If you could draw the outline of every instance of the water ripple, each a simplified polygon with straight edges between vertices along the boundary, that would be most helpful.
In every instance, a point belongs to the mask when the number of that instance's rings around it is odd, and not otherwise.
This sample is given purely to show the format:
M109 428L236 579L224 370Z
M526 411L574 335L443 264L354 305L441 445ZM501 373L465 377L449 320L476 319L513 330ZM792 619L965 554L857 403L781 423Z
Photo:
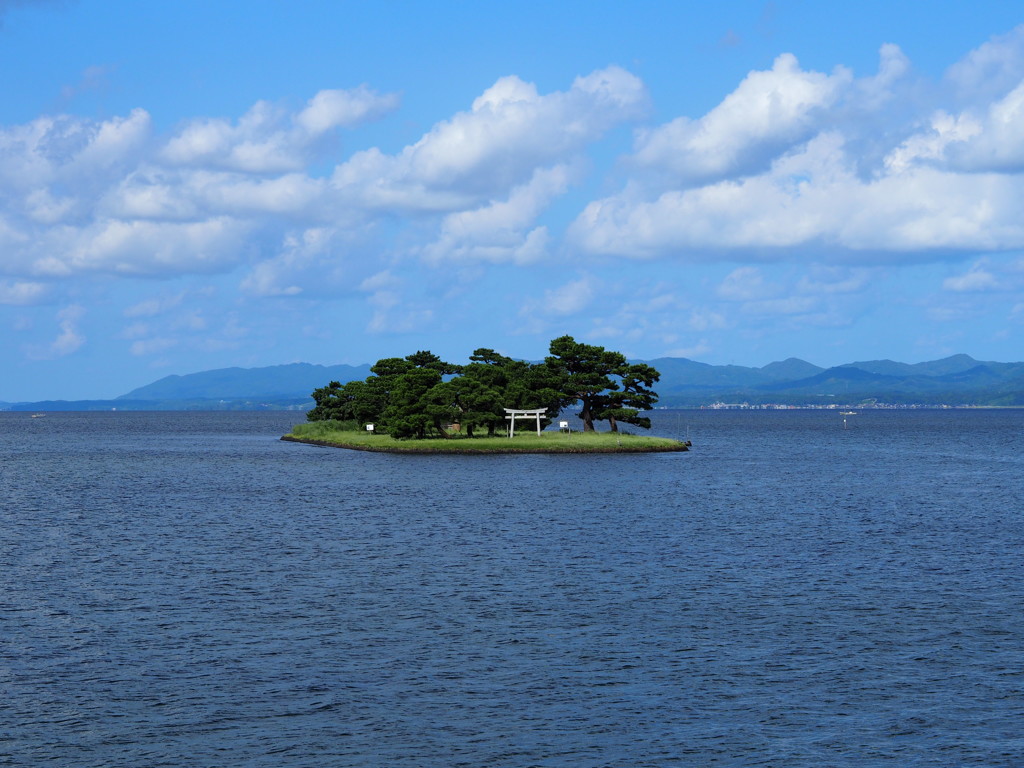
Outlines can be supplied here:
M348 452L279 443L294 414L61 414L45 420L0 413L0 689L0 765L495 766L1024 766L1024 579L1021 575L1024 412L863 413L847 431L831 413L656 413L655 430L695 441L689 455L410 457Z

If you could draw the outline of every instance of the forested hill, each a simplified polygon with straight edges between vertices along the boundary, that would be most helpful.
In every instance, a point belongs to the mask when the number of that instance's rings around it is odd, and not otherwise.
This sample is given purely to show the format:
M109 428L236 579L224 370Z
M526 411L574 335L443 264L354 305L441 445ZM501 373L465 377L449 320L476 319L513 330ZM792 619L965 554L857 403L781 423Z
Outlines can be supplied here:
M197 399L284 398L308 397L312 390L334 380L345 382L370 376L370 365L337 365L329 366L296 363L292 364L247 369L236 367L213 370L180 376L171 375L122 395L118 400L193 400Z
M860 361L826 369L795 358L756 367L711 365L683 358L662 358L646 361L661 373L661 381L655 385L661 407L690 407L722 402L809 404L879 402L902 403L1024 406L1024 363L983 362L962 354L934 361L910 364L888 360ZM114 400L0 404L0 408L15 410L205 409L310 408L310 392L334 380L344 383L370 376L369 365L345 365L327 366L297 363L257 368L229 368L166 377L125 394Z
M1024 406L1024 363L982 362L962 354L938 360L913 364L884 360L856 362L826 369L793 358L759 368L707 365L688 360L667 358L649 362L663 374L657 388L662 406L696 406L718 401L731 403L746 402L753 404L775 403L799 405L812 404L878 402L899 404Z

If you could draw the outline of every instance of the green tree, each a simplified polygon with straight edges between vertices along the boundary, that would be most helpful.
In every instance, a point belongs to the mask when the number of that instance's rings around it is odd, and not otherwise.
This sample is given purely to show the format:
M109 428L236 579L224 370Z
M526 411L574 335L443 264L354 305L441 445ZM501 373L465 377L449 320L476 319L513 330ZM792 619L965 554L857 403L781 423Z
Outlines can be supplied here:
M439 406L427 396L431 389L442 382L442 376L438 371L431 368L413 368L397 377L389 394L388 404L382 415L382 420L389 434L397 438L424 438L428 430L434 427L438 417Z
M609 420L612 431L618 431L618 423L623 422L649 428L649 419L639 416L639 410L650 408L657 400L657 395L649 387L660 378L656 369L644 364L629 365L621 353L607 350L603 347L576 342L572 336L562 336L552 341L549 350L551 355L545 358L545 364L552 374L562 395L562 408L575 403L580 403L579 416L584 425L584 431L594 431L594 420Z
M612 376L627 363L621 353L607 351L603 347L579 343L572 337L567 335L552 340L549 347L550 355L545 358L545 363L552 372L563 396L562 403L563 407L580 402L579 418L583 421L585 431L594 431L594 420L610 406L606 393L619 389Z
M475 426L486 426L489 437L507 426L504 408L526 409L547 408L548 418L542 421L543 427L556 416L561 406L561 395L554 383L554 378L546 367L506 357L489 348L481 348L474 351L470 358L471 362L463 368L461 379L475 382L476 388L469 391L476 415Z
M447 396L443 389L432 393L433 389L444 382L442 377L457 373L461 367L442 360L431 352L421 350L404 358L392 358L380 361L371 369L381 381L377 385L381 391L386 390L385 404L379 420L390 435L399 438L415 437L422 438L429 432L448 436L443 424L450 423L455 413L453 404L444 402Z
M622 422L648 429L652 426L649 417L640 416L640 411L650 410L658 400L658 396L650 387L661 378L659 372L651 366L640 363L627 366L619 372L621 379L619 385L622 389L606 394L606 405L596 414L596 418L609 420L611 432L618 432L618 423Z
M315 403L315 407L306 413L308 421L324 421L334 419L342 420L341 414L343 407L341 392L342 384L337 381L331 381L324 387L315 389L311 395Z
M420 350L404 358L384 358L373 365L368 379L341 384L335 380L311 393L316 406L306 414L310 421L331 419L373 422L396 438L422 438L430 434L447 435L447 425L458 421L471 437L476 429L486 429L490 436L507 426L504 409L546 409L548 417L541 422L545 427L561 409L578 402L585 431L594 431L594 421L608 420L613 432L621 422L649 428L651 422L639 412L650 409L658 398L650 386L660 378L658 372L647 364L628 364L623 355L600 347L578 343L569 335L551 341L549 355L541 365L506 357L486 347L475 350L466 366L450 364L428 351Z

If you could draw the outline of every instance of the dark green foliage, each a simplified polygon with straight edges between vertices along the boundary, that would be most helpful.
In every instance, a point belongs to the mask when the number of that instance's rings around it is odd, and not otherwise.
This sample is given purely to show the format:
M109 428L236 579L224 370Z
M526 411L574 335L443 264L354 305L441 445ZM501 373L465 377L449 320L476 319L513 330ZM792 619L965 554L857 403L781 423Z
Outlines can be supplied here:
M444 409L439 407L428 394L434 387L442 382L441 374L433 368L414 368L397 378L390 392L389 402L382 415L380 421L390 434L397 438L415 437L422 438L427 436L428 431L438 427Z
M660 378L654 367L644 364L629 364L621 353L606 350L602 347L578 343L570 336L564 336L551 341L550 356L545 359L545 363L563 394L562 405L567 406L579 401L581 408L578 415L584 424L584 431L594 431L594 420L609 420L612 432L618 430L619 421L647 428L651 427L649 419L639 416L639 410L649 410L657 401L657 395L649 387Z
M460 404L474 416L469 422L473 428L486 428L489 436L506 427L504 408L523 409L546 408L549 418L541 422L544 427L558 414L561 407L561 394L549 371L544 367L506 357L486 348L476 349L470 357L471 363L463 367L460 379L465 381L465 396Z
M596 414L596 418L609 420L613 432L618 431L617 423L621 422L650 429L650 419L639 415L641 411L650 410L657 401L657 394L649 388L659 379L659 372L647 364L632 364L620 369L620 390L609 392L606 396L606 405Z
M331 381L327 386L315 389L312 393L312 397L316 405L313 409L307 412L307 420L312 421L324 421L343 418L340 415L343 407L341 395L341 384L337 381Z
M485 347L474 351L465 367L447 363L429 351L419 351L404 358L383 358L371 367L372 375L364 381L354 381L342 386L337 380L312 392L316 407L307 413L310 422L333 419L375 424L375 430L399 438L449 437L450 426L456 424L469 436L485 428L489 437L507 428L504 409L546 409L543 428L564 408L579 401L586 431L593 431L594 420L608 420L614 432L620 422L649 428L651 422L638 414L658 400L650 386L658 380L658 371L646 365L628 365L622 354L577 342L567 335L551 342L551 355L540 365L509 358Z

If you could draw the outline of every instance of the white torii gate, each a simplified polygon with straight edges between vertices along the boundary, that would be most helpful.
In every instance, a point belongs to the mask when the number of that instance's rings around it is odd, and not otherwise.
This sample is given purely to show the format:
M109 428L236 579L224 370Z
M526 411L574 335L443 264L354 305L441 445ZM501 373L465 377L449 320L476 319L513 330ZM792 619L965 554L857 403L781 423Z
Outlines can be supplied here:
M533 409L517 409L503 408L506 413L505 419L510 421L509 430L509 438L511 439L514 435L514 429L515 419L520 418L536 418L537 435L540 436L541 432L541 417L546 416L547 408Z

